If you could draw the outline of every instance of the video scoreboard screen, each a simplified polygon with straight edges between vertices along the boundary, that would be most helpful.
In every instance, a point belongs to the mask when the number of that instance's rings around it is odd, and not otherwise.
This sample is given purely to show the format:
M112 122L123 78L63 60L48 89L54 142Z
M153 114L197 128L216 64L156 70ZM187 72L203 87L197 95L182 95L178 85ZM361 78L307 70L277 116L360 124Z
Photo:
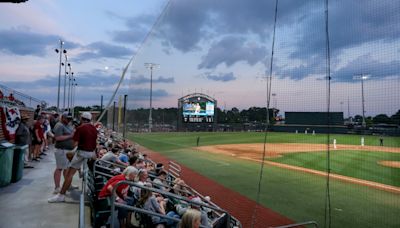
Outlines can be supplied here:
M214 122L214 110L215 106L214 102L213 102L201 97L195 97L197 98L193 98L183 101L182 108L183 121L189 123L210 123Z

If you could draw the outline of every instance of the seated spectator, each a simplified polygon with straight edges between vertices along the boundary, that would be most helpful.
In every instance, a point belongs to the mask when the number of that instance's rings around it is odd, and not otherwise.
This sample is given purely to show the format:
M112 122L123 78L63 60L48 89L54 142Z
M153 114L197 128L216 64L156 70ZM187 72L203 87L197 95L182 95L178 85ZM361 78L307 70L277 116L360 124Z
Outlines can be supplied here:
M186 211L190 209L191 208L200 211L201 215L201 225L208 227L210 226L208 219L207 214L205 211L201 210L201 208L199 205L195 204L191 204L190 208L189 208L182 204L177 204L175 205L176 211L177 213L182 216L186 213ZM189 197L193 203L203 203L199 196L195 196L197 197Z
M155 169L155 170L157 176L158 174L161 170L163 170L164 167L162 163L157 163Z
M168 186L167 180L166 182L167 173L163 170L160 172L159 172L158 176L153 181L155 187L167 192L170 191L170 188L166 187Z
M138 156L131 156L129 159L129 164L130 166L134 166L134 168L138 159Z
M143 186L151 186L151 184L148 179L148 173L146 169L140 169L138 173L138 180L137 184ZM140 198L140 188L138 188L133 186L132 185L131 190L134 194L135 198L138 199Z
M134 181L138 172L136 168L129 166L122 172L124 173L117 175L110 179L102 189L99 194L98 198L103 199L111 196L114 186L120 182L126 180L130 181ZM127 184L122 184L117 187L116 192L117 195L116 202L131 205L133 205L133 202L127 198L128 188L129 190L129 185ZM120 208L118 210L118 218L120 221L121 227L126 227L126 219L128 216L127 210Z
M180 228L199 228L201 223L200 224L201 218L201 212L197 210L193 209L188 209L182 217L182 218L178 226Z
M155 172L154 164L150 162L149 162L147 163L146 164L146 168L148 172Z
M101 159L103 161L107 161L118 164L126 166L128 166L128 163L123 162L118 158L119 148L117 147L113 147L111 151L109 151L105 154L103 156Z
M146 165L143 159L139 157L135 164L135 167L138 169L145 169Z
M176 194L183 196L188 197L190 196L190 192L188 191L186 183L181 179L180 178L176 178L173 183L172 191L175 195Z
M141 189L141 195L139 200L138 205L144 209L148 210L165 215L165 203L164 198L159 196L157 197L149 190L145 189ZM163 228L165 227L164 223L168 222L164 219L157 216L151 216L151 220L155 228Z
M128 164L129 162L128 152L129 154L130 150L126 149L123 149L119 156L119 159L120 161L126 163L124 164Z

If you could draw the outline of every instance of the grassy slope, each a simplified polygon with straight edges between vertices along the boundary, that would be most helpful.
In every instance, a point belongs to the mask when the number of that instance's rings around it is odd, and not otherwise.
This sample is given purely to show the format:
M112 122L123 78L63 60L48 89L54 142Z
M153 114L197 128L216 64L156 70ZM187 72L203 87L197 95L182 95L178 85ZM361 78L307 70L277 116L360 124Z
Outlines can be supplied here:
M251 162L238 160L229 157L206 153L200 153L189 148L195 145L197 136L200 136L200 144L254 143L263 141L263 133L171 133L169 134L150 134L132 135L135 141L149 148L159 152L234 190L255 200L256 195L258 176L260 167ZM260 199L262 204L279 212L284 215L297 221L317 220L321 226L324 216L325 178L281 169L273 167L266 167L262 184L262 193ZM381 191L333 180L331 184L332 214L332 227L398 227L400 220L398 216L400 201L399 196ZM326 136L320 135L315 136L300 134L275 133L269 135L269 142L326 143ZM339 143L359 144L360 136L349 136L335 135ZM399 142L394 138L385 138L385 144L399 147ZM375 137L366 137L366 144L375 145L380 141ZM320 166L325 167L321 162Z

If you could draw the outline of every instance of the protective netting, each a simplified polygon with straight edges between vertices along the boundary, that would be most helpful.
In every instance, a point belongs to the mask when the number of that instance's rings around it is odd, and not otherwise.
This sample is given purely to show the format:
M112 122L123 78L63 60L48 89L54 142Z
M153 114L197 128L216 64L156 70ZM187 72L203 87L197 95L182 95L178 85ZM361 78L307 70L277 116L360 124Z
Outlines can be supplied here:
M311 221L315 221L321 227L399 227L400 193L400 88L399 39L400 3L394 0L378 1L268 1L176 1L166 2L157 15L150 15L139 26L147 26L151 30L139 48L127 70L124 82L108 110L107 126L122 133L124 128L123 96L127 94L126 137L148 150L155 159L173 160L182 166L182 174L187 182L202 194L211 196L211 200L228 211L246 227L264 227ZM276 25L274 49L272 53L274 25ZM215 108L213 114L208 107L212 104ZM330 51L329 60L327 54L328 46ZM271 110L267 116L267 107Z

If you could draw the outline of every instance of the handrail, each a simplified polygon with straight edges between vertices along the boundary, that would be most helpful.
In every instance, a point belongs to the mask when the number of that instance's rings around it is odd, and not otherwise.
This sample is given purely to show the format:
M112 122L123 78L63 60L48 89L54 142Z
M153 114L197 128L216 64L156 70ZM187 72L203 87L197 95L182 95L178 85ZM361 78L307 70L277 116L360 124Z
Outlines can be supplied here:
M80 196L79 213L79 228L85 228L85 204L86 186L86 179L87 171L86 164L84 161L83 165L83 169L82 186L82 191Z
M4 85L0 84L0 89L1 89L5 90L3 92L4 96L6 95L5 92L12 93L15 98L23 102L24 101L29 101L29 105L28 103L24 104L28 107L33 107L32 102L32 101L38 104L46 106L47 104L45 101L35 98L21 92L15 90Z
M231 218L230 214L226 211L222 209L208 204L197 202L191 201L190 199L174 194L157 189L145 186L139 185L134 182L130 181L122 181L118 183L113 187L111 198L111 218L115 218L115 206L120 207L122 207L131 210L136 210L137 208L122 204L122 205L118 203L115 202L116 198L116 189L122 184L127 184L130 186L132 186L158 193L178 199L182 201L184 201L191 205L195 205L205 207L221 213L225 213L227 216L227 228L229 228ZM164 217L164 215L145 210L143 213L149 214L169 219L173 220L175 220L167 216ZM111 228L114 228L114 219L111 219Z
M106 164L121 166L120 164L113 163L108 161L96 160L94 166L94 175L98 174L112 179L113 175L99 171L95 168L99 167L106 170L111 171L115 171L111 168L107 167L101 165L101 162L108 163ZM198 192L190 186L186 184L182 185L180 184L176 184L184 187L188 190L177 190L180 192L188 193L191 195L195 195L200 197L203 201L207 201L203 195ZM235 225L239 227L242 227L240 221L233 216L230 217L234 219L230 221L236 221ZM217 208L221 208L213 202L209 200L208 204L213 206ZM149 176L154 178L156 179L160 179L154 175L150 173L149 172ZM219 214L218 212L214 210L214 211L218 217L222 216L224 214ZM166 181L171 184L173 181L167 179ZM163 186L167 187L171 187L172 186L168 186L163 184ZM114 172L119 174L122 172ZM157 183L154 184L158 185Z
M274 227L271 228L286 228L297 227L307 225L313 225L317 228L319 227L317 222L315 221L306 221L308 222L304 222L292 224L282 226Z

